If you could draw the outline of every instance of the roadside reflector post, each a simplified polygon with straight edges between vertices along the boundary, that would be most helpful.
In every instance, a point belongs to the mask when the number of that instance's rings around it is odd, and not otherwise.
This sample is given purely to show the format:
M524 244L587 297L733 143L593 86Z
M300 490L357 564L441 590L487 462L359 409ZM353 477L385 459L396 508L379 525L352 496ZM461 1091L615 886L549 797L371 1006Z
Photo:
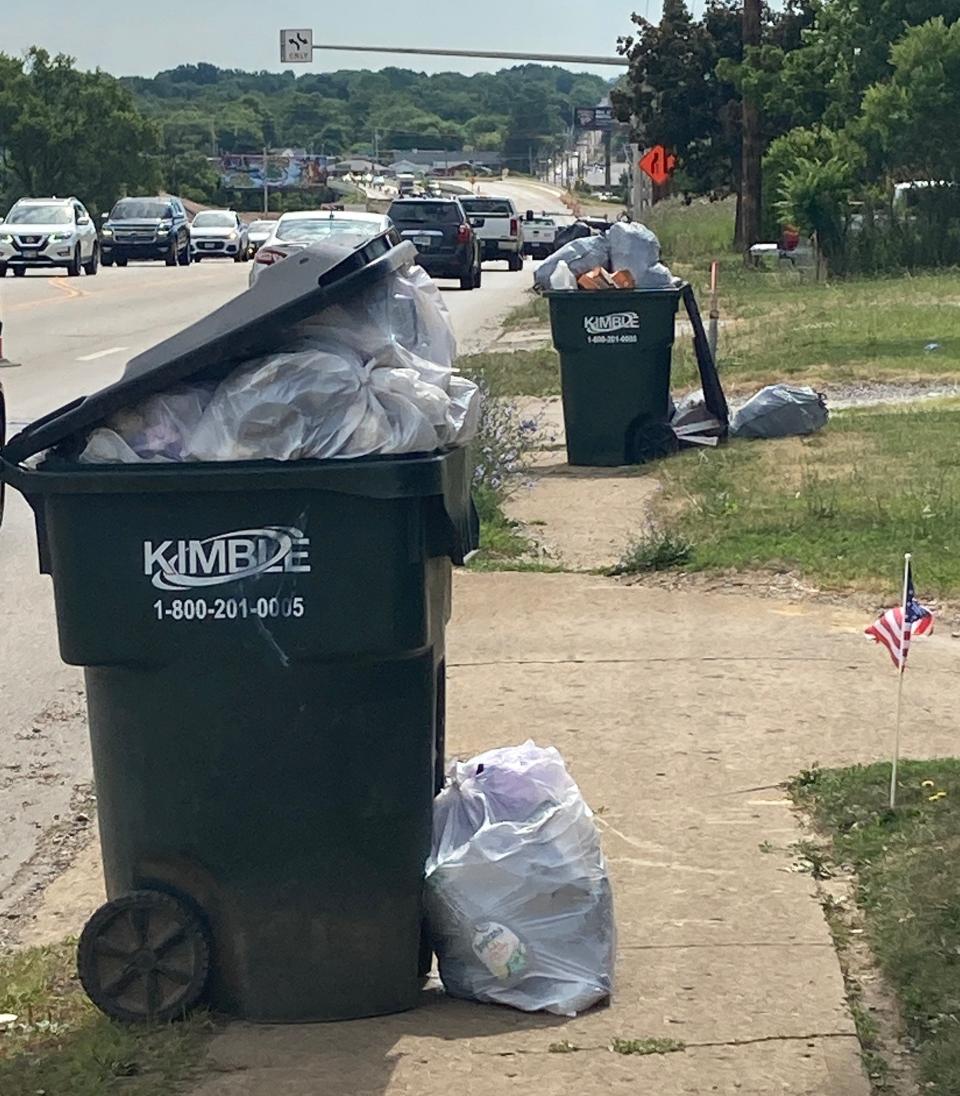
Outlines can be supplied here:
M711 265L710 298L710 303L708 333L708 341L714 362L718 363L717 352L719 312L718 289L718 261L714 260Z

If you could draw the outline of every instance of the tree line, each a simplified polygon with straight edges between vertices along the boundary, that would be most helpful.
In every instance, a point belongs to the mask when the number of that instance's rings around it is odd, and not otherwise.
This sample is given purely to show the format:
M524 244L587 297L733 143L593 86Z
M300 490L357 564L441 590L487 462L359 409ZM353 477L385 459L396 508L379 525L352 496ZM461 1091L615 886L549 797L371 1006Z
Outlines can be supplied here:
M763 147L763 230L773 238L787 223L816 234L836 266L870 270L960 259L960 129L954 123L960 109L960 0L789 0L781 10L763 8L761 45L742 49L740 4L732 0L709 0L701 18L694 18L684 0L666 0L657 24L633 14L634 32L620 40L620 49L629 62L629 75L613 95L619 117L631 121L642 142L674 147L681 165L676 185L695 194L737 192L740 172L742 98L746 96L758 107ZM915 190L907 220L892 206L894 184L907 180L939 184Z
M218 174L209 157L225 153L260 153L264 147L298 147L335 157L386 150L496 151L518 170L561 149L567 139L575 106L594 105L609 91L605 79L552 66L526 65L470 76L450 72L430 75L404 69L295 74L225 70L209 64L182 65L150 77L114 77L102 72L82 72L70 58L34 47L21 59L0 54L0 195L8 203L20 194L76 194L97 210L107 208L119 194L164 188L205 203L220 198Z

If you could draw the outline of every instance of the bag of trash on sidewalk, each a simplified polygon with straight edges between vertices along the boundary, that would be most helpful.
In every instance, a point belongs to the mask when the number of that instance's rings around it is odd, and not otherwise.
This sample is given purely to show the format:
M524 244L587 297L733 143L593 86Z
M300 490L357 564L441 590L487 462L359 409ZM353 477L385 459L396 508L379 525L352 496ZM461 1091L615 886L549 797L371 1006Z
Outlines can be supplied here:
M413 453L469 444L478 430L481 394L475 384L452 368L457 349L448 314L437 288L422 269L411 264L348 301L328 307L292 329L276 353L241 362L218 383L183 385L117 414L90 434L78 459L82 463L130 463L148 461L209 461L329 459Z
M433 846L426 873L426 900L429 924L443 984L452 996L572 1017L609 997L613 986L615 935L612 894L593 816L557 750L527 742L519 746L495 749L449 768L447 784L435 801Z
M617 222L611 226L606 236L609 245L611 270L628 270L633 276L637 288L665 288L672 285L672 274L660 261L660 244L656 235L646 226L637 222Z
M733 416L730 432L734 437L749 438L775 438L811 434L822 428L828 420L829 414L824 396L809 387L795 387L784 384L775 384L762 389L745 403Z

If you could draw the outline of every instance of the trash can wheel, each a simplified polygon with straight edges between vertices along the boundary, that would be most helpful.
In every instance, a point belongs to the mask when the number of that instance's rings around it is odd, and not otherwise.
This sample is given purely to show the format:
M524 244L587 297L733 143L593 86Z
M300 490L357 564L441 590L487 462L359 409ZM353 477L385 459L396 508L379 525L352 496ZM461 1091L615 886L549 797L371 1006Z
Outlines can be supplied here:
M197 914L183 901L163 892L142 889L103 904L86 924L78 943L78 974L84 989L95 1005L111 1018L128 1022L164 1022L180 1017L198 1001L206 985L209 971L209 947L206 930Z

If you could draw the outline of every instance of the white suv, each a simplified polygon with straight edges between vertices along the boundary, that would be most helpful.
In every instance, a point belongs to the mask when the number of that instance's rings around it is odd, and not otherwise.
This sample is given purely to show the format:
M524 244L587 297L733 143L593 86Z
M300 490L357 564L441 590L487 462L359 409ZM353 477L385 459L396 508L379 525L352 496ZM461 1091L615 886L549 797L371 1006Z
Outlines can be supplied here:
M31 267L63 267L70 276L78 276L82 268L88 275L95 275L98 269L100 253L98 233L90 214L76 198L23 198L16 202L0 225L0 277L11 268L15 276L21 276Z

